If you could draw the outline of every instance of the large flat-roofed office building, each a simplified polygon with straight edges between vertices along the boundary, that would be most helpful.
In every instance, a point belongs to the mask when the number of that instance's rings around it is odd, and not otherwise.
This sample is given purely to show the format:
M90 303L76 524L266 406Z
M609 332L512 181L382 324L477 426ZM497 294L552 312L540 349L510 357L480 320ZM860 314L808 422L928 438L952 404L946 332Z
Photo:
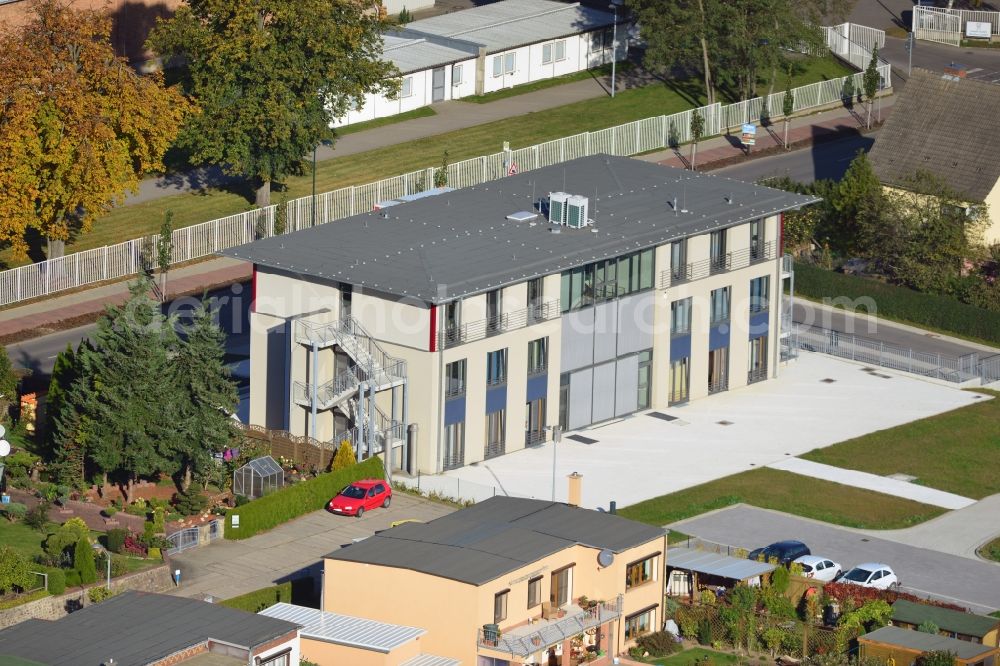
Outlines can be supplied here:
M775 374L780 357L781 281L789 275L780 253L782 214L814 199L760 186L619 157L597 155L442 194L228 250L224 254L254 262L254 302L251 339L250 422L330 442L352 441L362 454L393 450L394 466L427 473L453 468L522 448L549 437L553 426L576 429L648 408L662 408L767 379Z

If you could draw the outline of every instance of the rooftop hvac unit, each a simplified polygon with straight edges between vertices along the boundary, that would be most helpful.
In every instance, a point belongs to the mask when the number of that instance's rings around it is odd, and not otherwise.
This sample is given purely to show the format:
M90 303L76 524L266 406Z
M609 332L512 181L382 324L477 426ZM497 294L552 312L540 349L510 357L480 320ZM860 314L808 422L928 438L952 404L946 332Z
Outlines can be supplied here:
M567 202L572 196L564 192L554 192L549 194L549 221L554 224L563 225L567 223Z
M566 204L566 225L572 228L582 228L587 226L588 222L588 205L589 201L587 197L576 195L568 197Z

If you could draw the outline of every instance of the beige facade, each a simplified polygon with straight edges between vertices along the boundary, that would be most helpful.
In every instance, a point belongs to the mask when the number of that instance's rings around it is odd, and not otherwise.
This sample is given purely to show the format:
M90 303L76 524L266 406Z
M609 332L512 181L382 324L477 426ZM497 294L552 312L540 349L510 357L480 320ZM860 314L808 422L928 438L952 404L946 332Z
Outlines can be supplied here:
M634 637L626 638L626 623L636 624L635 614L642 613L644 627L639 633L658 629L662 623L666 535L618 554L608 567L598 563L599 549L576 545L526 565L487 583L477 586L411 570L330 559L325 560L323 610L376 618L381 621L424 628L428 632L420 639L422 651L460 660L462 664L476 665L480 655L506 661L512 664L544 664L550 648L561 656L565 641L549 644L537 643L538 651L530 656L512 655L501 650L502 640L493 648L482 646L481 629L497 620L501 639L520 634L528 635L542 619L542 601L551 603L553 577L568 569L569 588L562 609L565 618L583 613L576 603L581 597L616 604L621 597L620 613L599 625L603 649L609 656L623 652L632 644ZM626 583L629 565L650 559L651 579L630 587ZM497 594L506 592L506 618L495 617ZM537 578L539 587L533 605L529 606L529 588ZM304 642L303 655L312 659L309 644Z
M623 308L611 331L575 331L588 306L560 314L564 285L560 272L544 276L535 303L548 304L545 316L530 318L527 280L500 288L502 331L489 331L487 297L483 292L460 299L461 334L451 338L441 336L447 325L446 305L434 305L381 293L375 288L350 288L350 314L386 355L406 361L406 387L378 393L377 404L383 413L418 427L409 441L410 471L428 473L475 462L498 452L508 453L525 447L529 398L544 397L543 425L575 429L608 417L599 411L602 401L616 405L610 416L708 396L710 347L727 342L723 391L744 387L750 379L751 320L767 322L763 358L752 380L774 377L779 366L782 280L780 249L780 214L759 219L755 255L750 258L751 226L749 222L725 229L725 248L718 269L708 270L713 259L711 233L688 238L684 261L688 280L670 280L671 244L654 247L651 283L620 300ZM295 321L333 323L344 315L339 284L260 267L255 274L255 304L252 316L250 422L326 441L344 430L358 411L344 402L336 409L317 409L314 429L309 401L294 401L295 384L311 384L314 371L321 385L334 379L351 361L334 346L314 350L295 338ZM625 355L562 367L581 347L596 346L595 336L609 334L629 343L614 343L615 349L629 347ZM635 366L647 362L649 397L623 400L599 380L617 372L617 393L635 391ZM487 355L506 349L505 400L488 382ZM671 303L691 298L690 333L683 337L671 333ZM684 395L671 391L672 359L685 346L689 384ZM487 413L495 411L497 399L503 401L504 442L487 447ZM465 360L464 392L457 399L446 392L447 364ZM729 287L728 317L720 324L710 322L713 290ZM529 377L529 342L547 339L544 371ZM767 278L767 306L757 313L750 310L751 279ZM445 445L457 422L462 422L464 445L458 456ZM402 466L405 449L399 440L393 464ZM573 397L589 383L593 396ZM560 400L572 403L565 405L560 425Z

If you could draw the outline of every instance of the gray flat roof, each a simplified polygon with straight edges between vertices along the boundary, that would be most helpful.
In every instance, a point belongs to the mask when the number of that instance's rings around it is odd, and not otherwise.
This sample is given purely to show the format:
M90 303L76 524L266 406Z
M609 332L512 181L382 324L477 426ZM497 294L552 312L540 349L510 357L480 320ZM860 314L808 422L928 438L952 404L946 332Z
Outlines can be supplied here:
M437 304L601 260L803 206L819 199L715 176L622 157L594 155L414 201L226 250L219 254L249 261L261 266ZM550 233L551 226L540 215L535 223L506 220L506 215L529 210L550 193L560 191L587 196L593 227L582 229L562 228L559 234ZM672 209L675 197L679 211Z
M259 615L285 620L301 626L300 636L353 647L387 653L425 634L426 630L420 628L386 623L359 617L344 615L280 602L260 612Z
M486 46L487 52L495 52L610 26L614 23L613 13L581 6L577 3L569 4L547 0L506 0L417 21L407 24L406 30L461 39Z
M931 621L942 630L981 638L1000 625L1000 618L989 617L926 604L917 603L901 599L894 602L892 606L893 611L892 620L920 626L924 621Z
M887 626L859 637L859 639L893 645L922 652L937 651L946 651L954 653L959 659L972 659L997 649L993 647L933 634L891 626Z
M671 568L678 568L738 581L742 581L771 572L775 569L775 565L742 558L737 558L708 551L680 547L668 549L667 566Z
M460 666L461 662L455 659L427 654L420 654L403 663L399 666Z
M383 36L383 58L391 62L404 74L427 69L442 65L477 58L477 49L474 44L465 49L459 48L452 44L439 43L431 37L416 36L408 37L404 34ZM450 85L450 80L445 83Z
M0 631L0 663L8 656L25 658L51 666L73 666L101 664L112 658L117 666L143 666L210 639L220 640L249 649L298 629L296 623L260 616L202 601L167 595L133 591L128 591L97 604L89 606L56 621L29 620Z
M619 552L663 536L665 530L609 514L559 503L508 497L495 497L427 523L408 523L382 532L329 554L329 559L408 569L474 585L480 585L576 544Z

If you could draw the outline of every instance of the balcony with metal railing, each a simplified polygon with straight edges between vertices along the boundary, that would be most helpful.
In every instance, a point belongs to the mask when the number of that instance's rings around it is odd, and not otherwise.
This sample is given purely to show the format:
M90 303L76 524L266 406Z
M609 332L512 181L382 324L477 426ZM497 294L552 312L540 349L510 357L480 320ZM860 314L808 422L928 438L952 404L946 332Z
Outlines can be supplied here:
M687 263L682 266L668 268L660 273L659 287L662 291L687 282L703 279L710 276L741 269L776 258L776 245L774 241L770 241L763 244L758 248L746 248L728 253L714 259L710 258L694 262Z
M540 305L529 307L503 314L498 317L485 319L453 327L447 327L441 330L438 337L439 349L443 350L452 347L519 329L556 318L560 316L560 301L556 299Z
M533 623L499 631L494 631L485 627L478 630L477 643L479 649L511 655L513 657L526 657L551 647L580 634L587 630L620 618L622 614L623 596L619 595L614 601L600 603L585 610L573 604L566 607L566 615L560 618L545 620L538 620Z

